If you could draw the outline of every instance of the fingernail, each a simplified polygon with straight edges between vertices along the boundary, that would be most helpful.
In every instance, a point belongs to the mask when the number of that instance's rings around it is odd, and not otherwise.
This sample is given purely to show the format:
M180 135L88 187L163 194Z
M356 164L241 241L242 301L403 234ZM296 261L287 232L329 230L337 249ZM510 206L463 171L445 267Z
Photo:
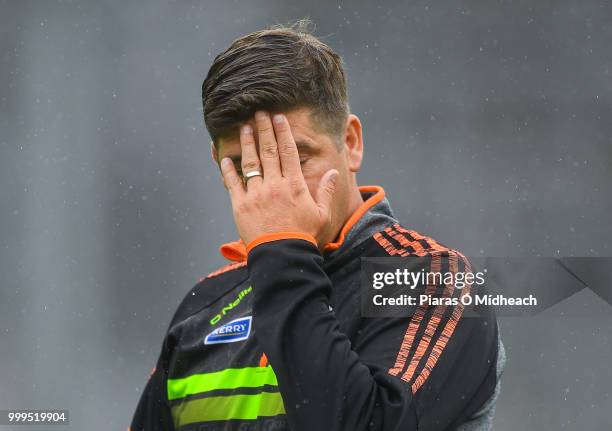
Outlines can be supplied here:
M279 124L283 122L284 120L283 115L281 114L277 114L273 116L273 122L277 124Z
M227 157L224 157L221 161L221 165L224 166L229 166L230 162L231 164L231 159Z
M248 124L246 124L242 126L241 131L242 134L248 135L252 134L253 130L251 126Z
M267 115L265 111L258 110L260 111L256 111L255 114L256 119L264 119L268 116Z

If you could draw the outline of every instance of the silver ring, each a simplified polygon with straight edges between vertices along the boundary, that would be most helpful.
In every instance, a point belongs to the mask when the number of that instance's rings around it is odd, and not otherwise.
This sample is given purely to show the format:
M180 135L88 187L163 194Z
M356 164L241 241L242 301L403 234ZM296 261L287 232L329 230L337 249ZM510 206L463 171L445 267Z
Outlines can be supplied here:
M256 170L249 172L244 175L245 181L245 182L254 177L258 176L262 176L262 173L259 171Z

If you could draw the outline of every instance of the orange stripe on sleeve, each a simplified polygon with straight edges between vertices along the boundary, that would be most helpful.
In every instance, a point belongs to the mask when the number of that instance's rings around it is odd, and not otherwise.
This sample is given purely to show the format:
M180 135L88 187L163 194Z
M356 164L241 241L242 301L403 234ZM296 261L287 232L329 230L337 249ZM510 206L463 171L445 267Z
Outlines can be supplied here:
M427 327L423 336L419 342L419 344L407 370L402 377L402 380L408 382L412 379L417 368L429 347L431 341L434 336L443 317L447 307L446 305L438 305L434 307L432 316L427 323ZM445 285L443 296L451 298L454 290L454 285L451 283ZM452 273L456 272L457 264L456 257L451 255L449 258L449 269ZM441 260L439 255L434 269L433 260L431 267L431 272L439 272L441 267Z
M415 393L425 382L435 366L448 342L454 332L465 307L460 300L459 304L453 308L452 315L444 327L441 334L438 338L430 354L422 371L412 385L412 392ZM471 282L461 289L461 293L460 298L469 294L471 287ZM465 272L471 272L471 266L465 257L461 257L465 264ZM451 266L451 272L457 272L457 264L456 253L452 252L455 256L454 262Z
M377 241L379 245L381 245L390 256L398 255L403 256L407 256L410 254L406 250L402 248L398 249L388 240L379 232L378 232L373 235L373 238Z
M425 382L431 373L454 332L463 312L464 308L460 300L459 305L453 307L451 314L447 321L443 323L448 306L444 305L435 306L429 319L425 321L425 315L429 307L425 305L419 306L410 320L398 352L394 366L388 370L389 374L395 376L401 375L401 379L411 384L411 389L414 394ZM383 232L402 246L398 248L380 232L372 237L391 255L408 256L412 255L421 256L431 255L430 273L441 272L443 253L448 253L449 265L449 272L456 273L458 269L458 259L465 261L466 271L470 271L469 263L463 255L413 230L406 229L397 223ZM454 283L449 283L444 285L443 296L450 298L459 290L455 288ZM426 325L423 335L419 340L413 355L409 357L410 352L416 340L416 336L421 325ZM426 285L425 294L434 294L438 286L434 283ZM469 293L471 285L466 285L460 292L460 298ZM420 364L424 364L422 370L416 374ZM430 345L439 333L433 347ZM406 251L409 246L414 252ZM423 245L420 241L425 241L427 246ZM426 354L431 347L430 354Z
M448 247L444 246L444 245L439 243L433 239L429 237L424 236L413 230L408 230L404 228L398 224L393 225L399 232L408 234L416 240L425 240L429 244L432 249L439 250L448 250Z
M397 356L395 365L389 373L397 376L403 371L407 360L409 351L415 341L415 337L425 314L429 307L421 304L417 309L410 322L403 341ZM431 271L436 272L440 270L441 264L441 259L440 255L432 255ZM434 284L430 284L426 286L425 294L430 295L435 293L437 286ZM414 358L410 363L408 370L404 375L408 374L412 375L418 364L418 361L413 364ZM422 341L417 348L415 355L423 356L424 350L420 352L423 348Z
M402 247L411 247L415 252L416 256L424 256L428 254L423 247L418 241L412 241L408 240L405 236L400 234L391 228L390 227L384 230L388 235L394 239L399 242Z

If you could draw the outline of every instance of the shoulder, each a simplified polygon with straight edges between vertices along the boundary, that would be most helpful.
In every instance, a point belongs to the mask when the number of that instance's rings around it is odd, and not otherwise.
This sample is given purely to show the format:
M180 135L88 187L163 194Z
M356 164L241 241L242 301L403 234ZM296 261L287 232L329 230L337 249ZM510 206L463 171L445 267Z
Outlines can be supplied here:
M188 291L179 305L172 319L170 327L207 307L237 285L241 283L249 276L246 267L246 261L241 262L234 262L223 266L198 279L194 286Z
M198 282L202 282L205 280L209 280L215 278L217 278L223 274L229 274L234 275L238 274L237 270L246 267L246 260L243 261L233 262L222 266L219 268L211 272L207 275L200 278Z
M398 223L395 223L377 232L372 235L372 240L377 246L379 252L377 256L397 256L401 257L414 256L422 257L431 256L435 256L457 258L467 263L467 258L459 251L448 246L437 240L411 229L405 227Z

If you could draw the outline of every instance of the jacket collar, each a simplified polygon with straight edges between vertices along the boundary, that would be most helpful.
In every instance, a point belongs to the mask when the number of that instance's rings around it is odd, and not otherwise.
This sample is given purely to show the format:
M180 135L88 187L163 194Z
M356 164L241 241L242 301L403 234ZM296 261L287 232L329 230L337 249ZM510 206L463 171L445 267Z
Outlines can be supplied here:
M386 198L384 189L379 186L373 185L371 186L360 186L359 189L363 197L364 201L360 206L348 219L343 226L337 238L334 242L327 243L323 248L323 253L331 256L340 253L358 243L366 239L381 228L391 223L397 222ZM219 251L226 259L238 262L245 261L247 256L246 247L242 240L230 242L221 245Z

